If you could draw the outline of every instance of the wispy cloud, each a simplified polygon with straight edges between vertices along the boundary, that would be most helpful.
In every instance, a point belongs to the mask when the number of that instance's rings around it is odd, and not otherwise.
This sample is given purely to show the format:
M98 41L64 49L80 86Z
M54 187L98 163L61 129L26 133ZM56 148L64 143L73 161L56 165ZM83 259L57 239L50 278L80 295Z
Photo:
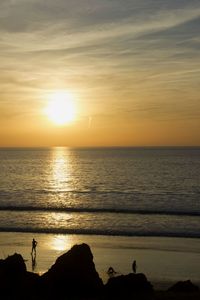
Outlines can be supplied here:
M133 118L173 119L174 115L190 119L195 118L199 109L198 94L200 62L199 57L200 41L199 36L200 14L200 1L192 0L188 1L184 0L100 0L50 0L46 1L36 0L1 0L0 5L0 57L1 61L0 72L0 104L15 100L19 103L33 101L33 106L37 107L41 100L37 95L49 90L60 88L69 88L80 91L84 104L90 106L86 119L89 120L89 128L93 122L93 117L100 109L100 115L104 116L104 110L108 111L109 120L128 117L130 123ZM32 108L27 105L24 110L28 111Z

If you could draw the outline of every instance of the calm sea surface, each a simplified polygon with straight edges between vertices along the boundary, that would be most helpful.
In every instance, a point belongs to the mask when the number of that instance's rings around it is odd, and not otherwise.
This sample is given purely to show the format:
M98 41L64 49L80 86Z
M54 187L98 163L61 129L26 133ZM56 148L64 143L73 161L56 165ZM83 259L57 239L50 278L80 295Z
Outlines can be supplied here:
M157 236L200 237L200 148L131 148L109 149L71 149L67 148L21 149L0 149L0 231L70 233L97 234L135 236Z

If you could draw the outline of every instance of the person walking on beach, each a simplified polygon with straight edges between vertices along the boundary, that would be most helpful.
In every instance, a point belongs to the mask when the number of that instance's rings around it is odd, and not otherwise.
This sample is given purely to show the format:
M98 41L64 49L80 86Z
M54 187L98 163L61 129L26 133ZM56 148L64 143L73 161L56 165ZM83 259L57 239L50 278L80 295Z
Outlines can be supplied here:
M134 275L136 273L137 265L136 264L136 260L134 260L132 264L132 268Z
M32 244L32 249L31 254L33 254L33 251L36 256L36 250L37 242L33 237Z

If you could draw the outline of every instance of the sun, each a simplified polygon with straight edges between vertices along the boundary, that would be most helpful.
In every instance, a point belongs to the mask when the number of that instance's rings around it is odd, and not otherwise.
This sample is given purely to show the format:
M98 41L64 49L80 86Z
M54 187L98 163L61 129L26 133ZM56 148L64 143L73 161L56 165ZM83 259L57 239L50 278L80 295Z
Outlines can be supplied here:
M73 122L75 119L75 101L73 96L71 93L67 92L59 91L61 92L56 92L52 93L49 97L49 102L47 107L45 110L45 112L48 117L54 124L59 125L64 125Z

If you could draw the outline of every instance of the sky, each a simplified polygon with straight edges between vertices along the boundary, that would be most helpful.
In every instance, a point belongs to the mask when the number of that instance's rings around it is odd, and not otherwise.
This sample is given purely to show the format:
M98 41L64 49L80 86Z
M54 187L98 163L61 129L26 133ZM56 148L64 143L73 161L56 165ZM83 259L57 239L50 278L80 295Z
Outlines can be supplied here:
M200 23L200 0L194 0L46 0L0 0L0 147L65 146L73 147L104 146L200 146L200 37L199 33ZM61 125L56 124L45 112L52 98L56 101L56 96L60 93L69 94L74 106L74 119Z

